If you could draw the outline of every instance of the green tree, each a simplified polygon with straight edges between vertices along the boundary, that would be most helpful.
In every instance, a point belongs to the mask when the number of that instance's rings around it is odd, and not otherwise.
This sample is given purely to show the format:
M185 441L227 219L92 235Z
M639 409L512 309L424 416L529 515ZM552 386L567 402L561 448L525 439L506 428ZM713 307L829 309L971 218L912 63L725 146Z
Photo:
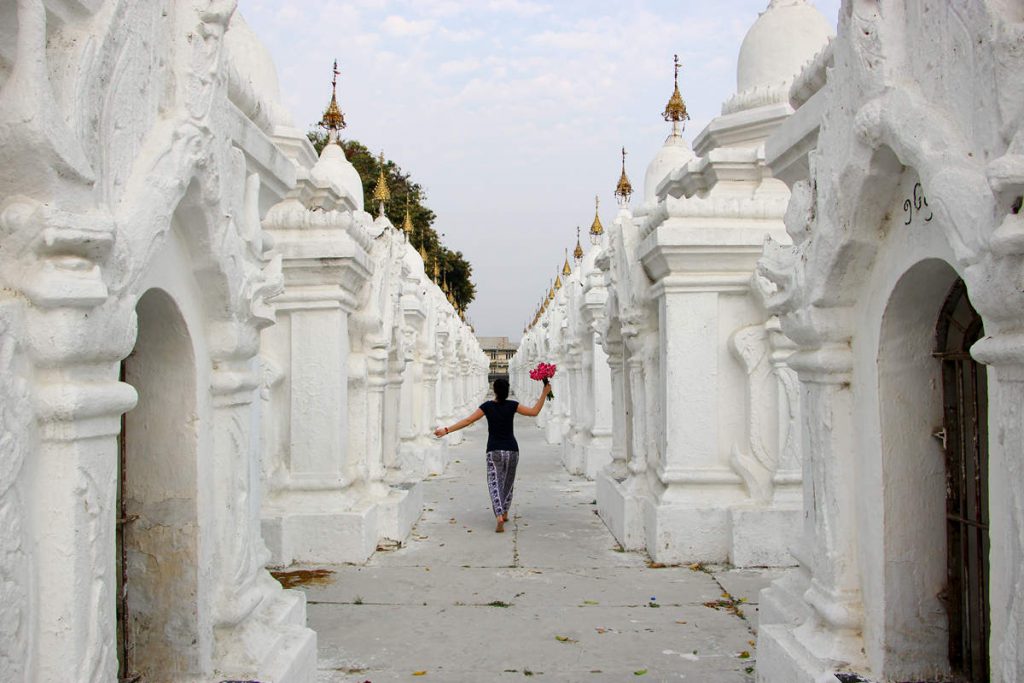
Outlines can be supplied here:
M400 227L404 225L407 206L414 229L409 240L418 251L422 247L427 256L426 268L428 276L433 277L435 261L438 267L437 285L446 282L457 306L464 310L474 300L476 290L472 278L472 266L459 251L453 251L441 244L441 237L433 226L437 216L425 203L427 195L423 187L393 161L386 159L384 165L385 174L391 194L391 200L385 207L385 214L393 225ZM362 178L365 207L372 212L377 212L377 206L372 197L380 171L379 157L358 141L350 139L339 141L347 157ZM311 129L307 135L319 154L327 143L327 134L319 129Z

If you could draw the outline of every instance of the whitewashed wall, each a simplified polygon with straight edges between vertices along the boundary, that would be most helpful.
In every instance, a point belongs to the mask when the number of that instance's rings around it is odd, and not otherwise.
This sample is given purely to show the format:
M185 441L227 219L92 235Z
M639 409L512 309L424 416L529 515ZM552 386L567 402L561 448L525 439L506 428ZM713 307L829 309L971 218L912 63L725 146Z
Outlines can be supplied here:
M932 357L940 307L958 277L983 320L985 335L969 352L987 366L989 562L988 605L990 625L988 681L1024 681L1024 505L1022 493L1024 326L1020 198L1024 191L1024 87L1020 79L1024 12L1013 2L935 3L912 1L889 5L844 1L835 45L800 75L789 94L799 111L768 143L768 163L794 190L785 222L794 247L769 244L758 267L766 303L780 315L783 331L799 345L789 362L798 371L804 408L804 527L798 554L801 567L762 593L757 679L765 681L817 681L837 670L857 670L876 680L933 679L950 674L946 607L945 468L942 442L933 435L943 422L939 361Z
M361 193L315 169L316 158L281 106L273 63L228 1L19 0L0 7L0 360L4 372L0 400L0 681L110 681L118 677L117 574L118 481L125 481L128 628L135 646L131 669L147 679L313 681L317 638L305 625L304 596L281 588L263 568L271 557L261 535L263 481L273 493L293 487L378 491L379 535L394 539L419 513L412 484L428 470L443 467L445 458L427 438L439 396L449 412L462 410L483 392L487 365L470 332L431 284L400 233L363 215ZM349 314L359 319L364 392L352 395ZM403 386L426 398L412 400L421 418L399 446ZM364 449L352 450L351 407L367 405ZM261 354L261 337L279 314L290 335L269 333ZM406 373L410 364L422 363L441 383ZM282 402L281 386L302 388ZM426 342L409 342L418 324ZM312 259L325 267L310 279Z
M132 669L147 677L262 678L284 681L310 681L315 667L315 635L306 628L303 596L282 589L262 568L267 556L259 531L258 407L253 403L260 330L274 321L265 299L282 288L279 264L269 258L258 218L295 181L294 166L270 143L271 120L242 111L260 98L224 46L234 7L232 3L26 1L6 5L0 59L0 216L4 368L2 500L0 680L107 681L117 678L115 538L120 414L130 408L124 438L129 628L137 645ZM117 381L123 358L127 383Z

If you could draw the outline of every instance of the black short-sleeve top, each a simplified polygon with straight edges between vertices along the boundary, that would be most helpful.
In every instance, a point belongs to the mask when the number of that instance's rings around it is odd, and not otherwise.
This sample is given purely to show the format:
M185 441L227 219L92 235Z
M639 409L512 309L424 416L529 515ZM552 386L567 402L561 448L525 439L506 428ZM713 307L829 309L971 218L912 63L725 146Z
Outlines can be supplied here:
M519 405L517 401L507 399L500 402L490 400L480 405L480 409L488 420L488 439L486 448L487 452L502 450L515 451L519 450L513 431L513 420Z

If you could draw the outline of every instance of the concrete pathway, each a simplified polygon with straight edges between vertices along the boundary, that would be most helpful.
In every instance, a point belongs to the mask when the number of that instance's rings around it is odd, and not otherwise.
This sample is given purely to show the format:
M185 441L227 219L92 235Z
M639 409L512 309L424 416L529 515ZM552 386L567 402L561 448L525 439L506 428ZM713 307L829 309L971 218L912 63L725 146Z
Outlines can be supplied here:
M484 424L472 427L445 474L426 481L424 513L405 548L375 554L366 565L329 567L334 572L320 585L307 584L309 625L318 632L320 683L404 680L488 682L523 679L554 681L650 681L685 680L700 683L753 681L757 594L778 572L673 567L652 568L643 554L622 552L596 513L594 483L567 474L558 461L559 448L548 446L527 419L519 418L518 433L521 449L512 520L503 534L496 534L484 480Z

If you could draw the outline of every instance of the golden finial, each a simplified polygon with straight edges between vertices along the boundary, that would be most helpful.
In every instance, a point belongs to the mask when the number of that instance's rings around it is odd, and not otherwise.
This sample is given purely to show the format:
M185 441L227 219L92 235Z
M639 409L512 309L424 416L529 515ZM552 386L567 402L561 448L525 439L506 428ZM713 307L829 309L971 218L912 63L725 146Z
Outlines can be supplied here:
M380 211L378 217L382 216L384 211L384 206L391 198L391 194L385 174L385 158L382 150L379 156L379 175L375 189L372 198L379 203Z
M405 232L407 236L411 237L415 230L411 217L409 203L409 198L407 194L406 207L404 221L401 229Z
M614 194L620 201L620 205L627 205L633 190L627 175L625 167L625 160L627 152L623 146L621 151L622 157L622 168L619 181L618 182Z
M560 290L562 286L561 276L556 274L556 278L554 284L554 289L556 290Z
M568 251L566 248L565 253L565 260L561 271L562 275L567 277L571 275L572 271L569 265L568 256Z
M600 239L604 232L599 216L599 197L595 196L595 216L589 232L592 244L598 244Z
M674 55L674 90L662 115L665 120L673 123L673 132L678 133L677 129L680 124L690 118L684 102L679 90L678 81L678 75L681 65L678 55Z
M574 251L574 259L578 267L581 264L584 256L584 252L580 240L580 228L581 227L577 226L577 242Z
M439 267L439 260L436 254L433 261L433 278L435 283L437 283L439 279L440 274Z
M337 131L346 128L344 116L337 103L336 94L336 90L337 76L341 73L338 69L337 60L334 60L333 68L332 89L332 97L319 125L328 130L329 142L337 142Z
M424 264L425 269L428 260L428 256L425 248L424 243L421 242L419 249L419 254Z
M555 293L555 288L553 284L549 290L548 299L549 301L554 299Z

